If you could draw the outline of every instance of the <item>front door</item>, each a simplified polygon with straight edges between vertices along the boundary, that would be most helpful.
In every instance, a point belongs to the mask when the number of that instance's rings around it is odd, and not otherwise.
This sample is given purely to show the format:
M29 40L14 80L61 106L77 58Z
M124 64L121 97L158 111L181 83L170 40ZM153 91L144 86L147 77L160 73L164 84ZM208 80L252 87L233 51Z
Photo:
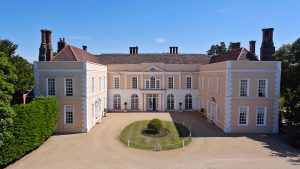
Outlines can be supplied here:
M147 94L147 111L157 111L158 105L158 95L156 94Z

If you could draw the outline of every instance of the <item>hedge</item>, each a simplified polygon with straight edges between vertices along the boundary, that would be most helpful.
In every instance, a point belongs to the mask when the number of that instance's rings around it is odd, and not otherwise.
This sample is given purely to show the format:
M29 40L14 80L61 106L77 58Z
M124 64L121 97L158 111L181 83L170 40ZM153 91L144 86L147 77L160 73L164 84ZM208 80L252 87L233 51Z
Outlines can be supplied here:
M13 119L13 124L8 130L12 133L13 137L10 139L5 141L4 145L0 151L0 166L6 165L18 159L39 146L48 138L52 135L56 128L58 120L59 112L59 107L57 99L54 97L37 97L29 104L22 104L13 106L13 110L15 111L16 115Z

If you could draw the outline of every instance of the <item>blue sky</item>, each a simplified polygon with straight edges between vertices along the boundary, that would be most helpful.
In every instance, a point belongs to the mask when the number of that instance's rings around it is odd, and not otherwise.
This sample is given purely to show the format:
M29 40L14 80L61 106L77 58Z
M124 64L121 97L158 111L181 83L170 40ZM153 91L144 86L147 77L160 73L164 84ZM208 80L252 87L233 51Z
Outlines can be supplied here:
M140 47L139 53L151 53L164 52L168 51L169 46L179 46L179 53L204 53L209 49L211 45L222 41L229 42L233 42L240 41L244 47L248 48L249 44L249 40L257 40L256 50L258 54L261 41L261 28L274 27L274 40L276 48L280 47L282 44L291 43L295 40L300 37L300 24L299 20L300 16L300 0L246 0L242 1L234 0L208 0L204 1L196 0L100 0L69 1L65 0L37 1L0 0L1 11L0 39L9 39L18 44L19 48L17 52L31 62L38 59L38 51L40 44L40 29L45 28L49 29L53 31L53 47L56 52L57 46L57 42L60 37L65 37L68 43L81 48L82 45L88 45L88 51L94 54L107 53L128 53L128 47L136 45Z

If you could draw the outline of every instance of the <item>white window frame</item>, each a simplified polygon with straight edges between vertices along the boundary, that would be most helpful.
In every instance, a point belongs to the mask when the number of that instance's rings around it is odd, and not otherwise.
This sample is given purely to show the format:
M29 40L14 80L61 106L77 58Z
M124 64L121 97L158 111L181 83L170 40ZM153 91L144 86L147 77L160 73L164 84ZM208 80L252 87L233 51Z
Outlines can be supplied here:
M74 105L64 105L64 124L69 125L71 125L75 123L75 122L74 119L75 121L74 114L75 116L74 109ZM67 123L67 113L66 115L67 106L71 106L72 108L72 123Z
M96 78L92 77L92 86L91 84L92 89L92 93L95 93L95 79Z
M161 80L160 79L156 79L155 82L155 89L160 89L161 87ZM159 85L158 86L158 84L159 84Z
M267 106L257 106L256 109L256 121L255 119L256 126L266 126L267 114ZM258 110L259 108L263 108L264 110L263 114L264 112L264 117L263 122L265 123L261 124L257 124L258 120L257 118L258 116Z
M249 120L249 106L240 106L238 108L238 126L248 126ZM246 107L246 124L240 124L240 118L241 108L245 108Z
M217 77L217 95L220 95L221 85L221 78L219 77Z
M72 77L64 77L64 96L69 97L70 97L74 96L74 88L75 90L74 86L75 82L74 84L74 78ZM66 79L72 79L72 96L67 96L66 89Z
M174 94L170 93L167 95L167 110L175 110L175 98ZM172 107L174 108L169 108Z
M260 96L259 95L259 81L261 80L265 80L265 96L261 98L269 97L268 96L268 79L258 79L257 82L257 97L262 97Z
M131 85L132 89L138 89L138 77L136 76L132 76L131 79ZM134 87L133 79L136 78L136 87Z
M115 75L114 78L114 88L116 89L120 89L120 75ZM118 83L116 83L116 81L118 78Z
M174 89L174 76L169 76L168 79L168 88L170 89ZM170 85L170 79L172 79L171 82L172 85Z
M47 77L46 80L46 96L55 96L56 94L56 88L55 85L56 87L55 81L56 81L54 77ZM54 79L54 95L49 95L49 79Z
M193 88L193 84L192 86L193 82L192 75L187 75L186 78L186 89L192 89ZM191 79L190 86L189 88L188 79L189 77Z
M239 97L249 97L250 82L250 79L246 78L240 78L239 81ZM241 82L242 80L246 80L247 82L247 96L241 96Z
M145 89L150 89L150 81L151 80L147 79L145 81ZM148 85L147 86L147 84L148 84Z

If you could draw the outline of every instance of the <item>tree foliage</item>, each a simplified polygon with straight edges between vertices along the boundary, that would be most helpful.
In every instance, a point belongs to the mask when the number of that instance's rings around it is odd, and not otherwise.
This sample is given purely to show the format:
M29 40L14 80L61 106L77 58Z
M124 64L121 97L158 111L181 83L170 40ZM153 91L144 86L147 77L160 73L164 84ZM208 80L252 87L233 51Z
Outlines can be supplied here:
M0 149L2 149L2 147L7 140L9 140L13 138L13 137L12 133L8 130L13 124L13 118L15 115L14 111L13 110L9 105L10 104L5 103L1 101L0 102Z
M0 101L7 103L11 103L10 102L12 98L12 94L15 92L14 88L14 84L16 81L17 77L14 72L15 71L15 67L10 63L8 59L4 53L0 52Z
M277 50L275 56L276 54L276 59L281 61L282 63L281 70L282 68L281 79L281 96L283 99L281 100L282 114L285 121L290 125L300 125L300 94L299 96L300 90L300 75L299 77L300 71L300 39L299 37L292 45L288 44L289 45L284 45Z
M225 42L220 42L220 44L215 44L211 45L211 47L207 52L208 55L216 55L218 52L216 51L220 50L219 52L222 53L226 52L228 51L228 47L227 49Z
M0 40L0 51L7 54L8 57L10 57L14 56L15 53L18 47L18 46L19 45L15 44L9 40L7 39L3 39L5 40Z

